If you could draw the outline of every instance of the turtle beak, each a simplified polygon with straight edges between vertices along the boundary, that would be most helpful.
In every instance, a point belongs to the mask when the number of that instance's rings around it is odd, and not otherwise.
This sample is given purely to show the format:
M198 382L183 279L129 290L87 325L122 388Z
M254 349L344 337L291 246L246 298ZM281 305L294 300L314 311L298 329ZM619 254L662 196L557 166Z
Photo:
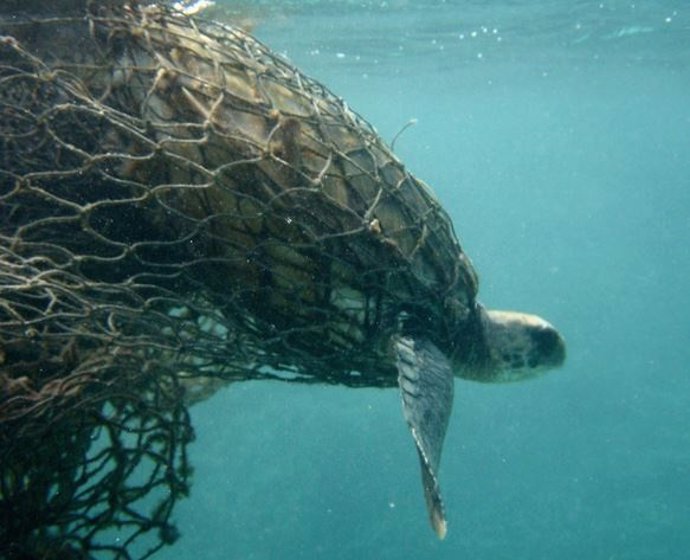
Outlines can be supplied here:
M529 334L531 339L534 352L539 358L540 362L540 367L544 369L550 369L562 366L565 361L566 355L566 345L564 339L555 327L548 322L538 317L534 317L540 322L529 330Z

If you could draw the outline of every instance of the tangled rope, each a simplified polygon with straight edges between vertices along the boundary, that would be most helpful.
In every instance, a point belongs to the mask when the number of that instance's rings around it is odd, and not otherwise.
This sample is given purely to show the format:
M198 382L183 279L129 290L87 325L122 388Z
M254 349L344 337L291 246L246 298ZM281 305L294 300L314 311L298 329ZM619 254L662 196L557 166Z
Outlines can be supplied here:
M76 0L62 13L0 19L0 286L0 554L8 558L83 558L106 551L116 558L146 557L178 537L171 518L174 504L187 494L191 472L185 447L194 438L187 407L228 382L249 379L279 379L364 386L394 386L394 368L386 359L386 343L401 311L421 322L449 326L438 331L438 345L449 347L452 329L477 283L457 243L450 221L426 187L405 170L372 128L318 82L309 79L244 32L221 24L200 23L160 6L96 2L85 8Z

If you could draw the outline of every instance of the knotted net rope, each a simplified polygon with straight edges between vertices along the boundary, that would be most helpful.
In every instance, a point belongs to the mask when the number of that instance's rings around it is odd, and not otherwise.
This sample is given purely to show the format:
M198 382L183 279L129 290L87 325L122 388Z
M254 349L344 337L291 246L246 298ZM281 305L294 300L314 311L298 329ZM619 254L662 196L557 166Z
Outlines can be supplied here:
M108 550L115 558L146 557L178 536L171 519L174 503L188 492L190 472L185 446L194 438L186 407L229 381L270 378L364 386L392 386L397 380L385 346L402 312L421 328L434 323L438 345L451 351L454 331L476 290L476 280L457 243L449 220L427 188L406 171L371 127L319 83L309 79L244 32L221 24L199 23L163 7L95 3L80 11L0 20L0 464L0 553L10 558L88 557Z

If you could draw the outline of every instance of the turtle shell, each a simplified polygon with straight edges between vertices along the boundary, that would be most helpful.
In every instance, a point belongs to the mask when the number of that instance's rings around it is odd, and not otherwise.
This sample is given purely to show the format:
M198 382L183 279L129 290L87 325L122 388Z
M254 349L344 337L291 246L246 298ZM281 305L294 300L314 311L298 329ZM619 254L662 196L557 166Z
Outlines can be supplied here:
M93 256L80 260L78 274L94 280L123 283L145 274L148 282L189 298L190 292L211 305L228 331L250 333L258 342L251 360L334 381L384 385L395 384L396 374L389 347L390 336L401 329L423 332L450 356L462 340L472 336L472 317L477 289L476 273L458 243L450 219L428 187L409 172L370 125L320 83L308 77L239 28L219 24L196 22L161 6L113 8L103 4L83 17L59 20L62 45L39 39L51 36L52 20L14 29L14 35L32 42L32 54L48 60L52 78L61 80L58 103L73 108L68 120L59 125L67 111L51 113L62 155L48 158L47 168L79 169L68 181L42 183L68 208L78 207L79 220L68 230L51 230L69 252ZM170 296L170 314L181 307ZM80 162L66 164L70 156Z

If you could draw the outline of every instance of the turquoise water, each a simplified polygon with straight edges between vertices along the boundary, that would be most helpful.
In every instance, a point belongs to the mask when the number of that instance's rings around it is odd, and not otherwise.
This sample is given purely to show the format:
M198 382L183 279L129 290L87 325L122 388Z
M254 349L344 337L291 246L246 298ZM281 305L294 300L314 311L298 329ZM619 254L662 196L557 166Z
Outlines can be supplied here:
M158 558L253 559L548 559L629 560L690 558L690 293L690 6L684 1L571 2L409 2L389 0L380 2L264 3L254 14L256 34L307 72L328 85L391 140L411 118L418 121L397 139L394 149L412 171L431 185L455 221L457 233L481 274L481 300L488 306L538 312L558 326L569 342L567 366L539 380L508 386L485 386L457 380L455 403L440 472L449 521L449 537L439 543L427 523L416 456L395 390L306 387L270 382L234 385L192 410L198 437L189 450L196 469L191 497L179 505L175 516L183 537Z

